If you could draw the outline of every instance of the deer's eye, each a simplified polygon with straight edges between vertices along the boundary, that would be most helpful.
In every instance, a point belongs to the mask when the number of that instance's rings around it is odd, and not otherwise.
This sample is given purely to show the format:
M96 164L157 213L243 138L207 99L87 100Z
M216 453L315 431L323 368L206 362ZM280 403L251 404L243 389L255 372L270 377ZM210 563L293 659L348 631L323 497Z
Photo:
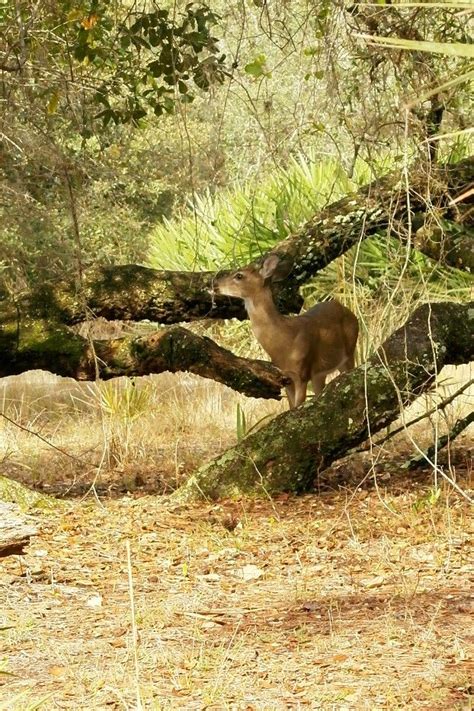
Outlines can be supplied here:
M234 277L235 280L239 280L239 281L243 279L244 277L243 273L239 272L235 274Z

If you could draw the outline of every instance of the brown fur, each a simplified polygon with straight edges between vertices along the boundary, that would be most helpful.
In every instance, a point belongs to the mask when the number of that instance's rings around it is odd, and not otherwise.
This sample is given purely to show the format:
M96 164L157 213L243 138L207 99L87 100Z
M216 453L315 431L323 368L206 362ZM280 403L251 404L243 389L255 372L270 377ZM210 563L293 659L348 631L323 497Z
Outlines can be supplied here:
M219 293L244 299L254 334L273 362L293 383L286 388L290 408L296 407L305 401L308 382L312 381L314 393L318 395L324 387L327 375L336 370L344 372L354 368L354 354L358 336L358 322L356 316L336 300L320 303L299 316L287 317L279 313L274 303L270 285L277 272L279 258L275 255L269 255L260 269L248 267L216 280L213 290Z

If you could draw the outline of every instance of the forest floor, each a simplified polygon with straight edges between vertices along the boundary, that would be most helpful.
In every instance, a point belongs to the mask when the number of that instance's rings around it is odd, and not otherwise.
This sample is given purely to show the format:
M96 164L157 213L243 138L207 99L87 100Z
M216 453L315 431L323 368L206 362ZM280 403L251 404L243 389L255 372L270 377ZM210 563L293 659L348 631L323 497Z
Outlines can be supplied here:
M474 576L468 504L453 494L432 500L426 483L393 481L389 491L372 488L263 501L245 500L181 507L166 497L133 494L120 499L69 501L53 512L38 515L41 529L24 558L12 557L2 561L0 577L0 709L11 711L38 709L220 709L259 710L300 709L472 709L473 697L473 588ZM132 598L137 632L132 629ZM127 543L130 547L131 577L127 560Z
M352 455L336 465L344 485L300 497L283 495L269 500L246 499L180 506L165 492L204 458L235 440L236 400L211 388L199 404L200 386L181 379L182 390L166 404L158 397L142 422L129 410L129 419L100 419L83 404L91 392L75 393L75 408L60 393L54 401L51 382L26 401L19 391L5 393L3 410L60 449L5 421L0 431L2 473L61 497L52 509L31 511L41 530L24 555L3 559L0 564L0 711L163 709L262 711L313 709L331 711L415 709L468 711L474 708L474 567L472 515L468 502L443 481L434 491L432 471L409 472L401 466L411 451L395 443L384 462ZM472 493L472 456L465 438L442 463L463 491ZM265 403L243 401L249 422L265 413ZM111 449L122 458L119 466L110 470ZM130 392L117 402L118 411L130 402ZM99 478L90 462L103 462Z

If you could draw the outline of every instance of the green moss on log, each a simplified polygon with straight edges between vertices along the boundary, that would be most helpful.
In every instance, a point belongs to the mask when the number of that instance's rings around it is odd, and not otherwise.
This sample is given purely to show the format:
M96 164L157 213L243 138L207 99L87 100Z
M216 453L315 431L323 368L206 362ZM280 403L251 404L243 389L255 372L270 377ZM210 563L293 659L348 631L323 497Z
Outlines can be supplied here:
M34 509L46 511L60 508L64 503L43 494L40 494L26 487L19 483L4 476L0 475L0 500L5 502L17 504L22 511L26 512Z
M61 375L75 377L87 363L86 351L84 339L76 335L66 328L52 323L45 319L34 319L28 316L17 323L12 321L3 324L0 330L0 351L2 358L0 365L0 377L23 372L32 369L39 369L50 370Z

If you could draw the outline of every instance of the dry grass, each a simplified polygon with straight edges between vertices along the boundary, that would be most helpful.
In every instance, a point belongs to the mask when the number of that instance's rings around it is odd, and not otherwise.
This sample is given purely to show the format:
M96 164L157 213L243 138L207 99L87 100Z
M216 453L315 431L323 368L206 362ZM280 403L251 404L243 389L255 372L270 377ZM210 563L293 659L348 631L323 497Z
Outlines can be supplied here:
M398 483L388 492L362 491L296 498L282 497L272 502L242 501L175 509L165 497L127 497L100 505L92 501L68 504L66 509L43 519L43 530L23 561L11 557L4 562L1 589L2 663L0 709L22 711L33 708L54 709L269 709L469 709L472 702L472 582L474 574L467 503L445 494L433 505L419 505L426 495L426 486ZM126 542L131 546L137 642L132 634Z
M246 398L214 382L189 374L166 374L134 380L120 379L99 384L84 384L39 372L4 379L0 383L0 411L22 426L39 434L61 451L0 417L0 460L3 472L24 483L58 495L84 494L93 484L98 492L117 493L143 488L148 491L165 493L175 488L197 467L237 441L238 436L285 409L287 403ZM395 459L401 465L413 453L430 445L434 437L449 431L456 420L473 407L474 390L471 386L445 410L402 433L382 447L374 447L367 457L350 456L349 461L357 477L363 468L393 469ZM405 411L402 420L407 422L449 395L472 376L472 365L445 368L439 375L437 389L421 398ZM449 468L461 459L465 467L470 461L464 455L473 428L443 454Z
M187 374L175 375L168 374L135 380L135 385L123 378L97 385L78 383L44 373L4 379L0 394L0 410L25 427L38 433L70 456L53 449L44 442L0 418L0 454L5 472L23 482L56 493L82 493L94 482L98 490L128 490L145 483L156 491L167 491L177 486L199 464L235 442L237 434L237 407L245 411L247 426L251 426L267 415L282 411L283 403L249 399L211 381Z

